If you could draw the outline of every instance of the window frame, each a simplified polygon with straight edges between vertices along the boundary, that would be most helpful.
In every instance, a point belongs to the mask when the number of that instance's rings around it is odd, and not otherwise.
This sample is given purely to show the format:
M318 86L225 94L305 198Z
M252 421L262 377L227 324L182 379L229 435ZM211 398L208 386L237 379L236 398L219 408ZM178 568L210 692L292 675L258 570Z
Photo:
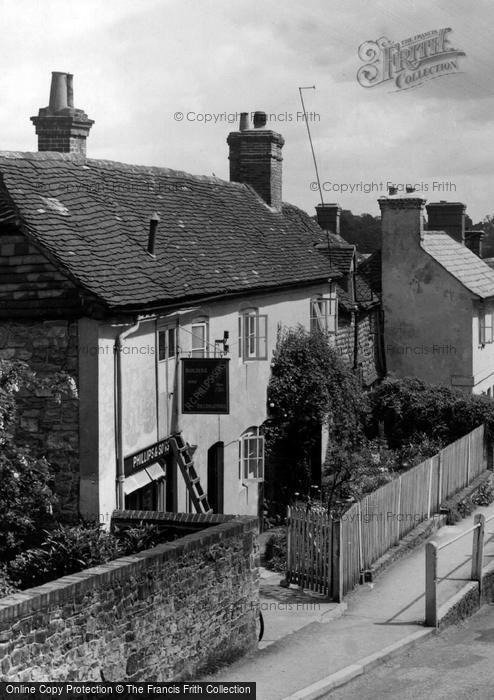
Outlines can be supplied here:
M264 482L265 464L265 439L261 428L257 426L252 426L242 433L239 439L239 477L242 482Z
M209 357L209 318L201 317L191 321L191 348L189 353L189 357L194 358L205 358ZM204 334L202 347L194 348L193 347L194 336L194 328L201 327L204 329Z
M319 295L311 298L310 303L310 331L314 332L317 330L321 332L332 336L336 334L338 330L338 299L336 291L332 291L327 295Z
M494 341L494 312L492 311L481 310L479 314L479 345L482 346L493 343Z
M157 328L158 338L158 362L164 362L177 357L177 329L176 325L170 326L170 325ZM163 358L161 355L161 338L164 334L165 342L165 349ZM173 353L170 355L170 337L173 337Z
M267 314L260 314L258 308L244 309L239 314L238 327L239 339L238 337L239 356L244 362L253 361L260 361L268 359L268 318Z

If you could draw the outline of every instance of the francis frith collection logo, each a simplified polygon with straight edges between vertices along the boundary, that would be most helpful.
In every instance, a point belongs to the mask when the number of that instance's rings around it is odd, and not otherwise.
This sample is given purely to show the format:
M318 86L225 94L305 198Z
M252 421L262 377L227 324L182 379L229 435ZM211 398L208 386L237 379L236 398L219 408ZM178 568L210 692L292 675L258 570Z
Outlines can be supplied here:
M451 28L436 29L396 42L383 37L375 41L367 41L360 45L358 52L359 57L364 63L357 72L357 80L362 87L369 88L392 80L398 90L414 88L429 80L460 72L459 57L466 56L464 52L454 48L450 45L449 36Z

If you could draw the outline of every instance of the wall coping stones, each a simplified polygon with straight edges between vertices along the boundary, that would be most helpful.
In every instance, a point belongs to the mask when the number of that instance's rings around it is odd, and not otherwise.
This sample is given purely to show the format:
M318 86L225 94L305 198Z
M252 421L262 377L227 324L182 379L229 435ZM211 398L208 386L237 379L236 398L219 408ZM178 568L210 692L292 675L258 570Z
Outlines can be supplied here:
M251 516L213 515L215 524L199 531L184 536L170 543L160 544L150 549L81 571L0 599L0 622L5 622L39 609L70 600L79 593L90 590L113 579L123 578L134 571L178 558L182 555L249 531L258 534L258 518ZM126 519L150 521L154 520L169 521L171 515L176 515L178 522L206 522L204 514L177 514L136 511L116 511L115 515L117 520Z

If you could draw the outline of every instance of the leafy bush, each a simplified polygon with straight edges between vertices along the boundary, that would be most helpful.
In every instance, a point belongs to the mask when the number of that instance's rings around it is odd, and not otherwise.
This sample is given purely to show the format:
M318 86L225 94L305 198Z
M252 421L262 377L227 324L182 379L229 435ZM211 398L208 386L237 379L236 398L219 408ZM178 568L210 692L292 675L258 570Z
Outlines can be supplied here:
M494 477L491 473L488 480L484 481L480 486L478 490L472 495L472 502L477 506L487 506L491 504L494 500Z
M10 579L7 572L5 564L0 564L0 598L18 592L18 589L14 585Z
M17 398L18 394L24 392L37 393L41 392L57 401L62 393L74 394L75 389L68 375L61 373L55 374L48 379L39 379L23 362L0 361L0 559L8 560L27 547L39 544L43 529L53 526L52 510L57 501L52 489L54 481L54 473L45 458L36 455L25 445L20 445L16 434L19 428Z
M268 388L268 402L270 418L265 424L268 499L286 504L291 501L295 492L309 493L312 480L311 469L314 451L318 448L322 425L328 425L332 445L338 449L357 445L362 434L362 428L367 411L367 402L357 378L329 344L326 336L320 332L309 333L301 327L280 331L271 366L272 372Z
M159 528L153 524L142 524L131 528L127 528L115 533L122 553L122 556L142 551L156 546L161 540Z
M287 567L287 540L286 527L282 530L278 530L272 533L266 542L265 553L264 552L263 562L266 568L278 572L285 572Z
M443 446L455 441L481 424L485 422L490 434L494 435L494 402L488 397L469 394L443 386L430 384L416 378L388 379L370 393L372 419L371 433L376 435L378 423L383 420L385 435L391 448L399 448L408 443L416 444L425 436Z
M113 535L102 530L100 524L92 525L81 524L77 526L59 526L51 531L45 531L45 537L40 547L29 549L17 555L7 566L7 571L12 581L21 588L36 586L51 580L80 571L86 568L107 562L122 555L122 549L117 538Z

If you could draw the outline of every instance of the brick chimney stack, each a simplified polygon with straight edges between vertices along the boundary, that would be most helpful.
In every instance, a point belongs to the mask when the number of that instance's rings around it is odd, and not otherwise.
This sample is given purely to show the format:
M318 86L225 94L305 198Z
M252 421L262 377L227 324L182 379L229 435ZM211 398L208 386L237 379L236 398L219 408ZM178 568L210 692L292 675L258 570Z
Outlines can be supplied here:
M463 203L440 201L441 202L430 203L426 206L428 218L428 229L432 231L443 231L447 233L459 243L465 244L465 213L466 207Z
M266 203L277 211L281 211L282 199L282 148L284 144L284 138L278 133L266 128L266 114L262 112L255 112L253 128L250 127L248 113L241 113L239 130L229 134L227 141L229 146L230 176L231 181L249 184L262 198Z
M54 151L66 153L71 153L86 156L86 140L94 121L89 119L83 110L74 108L73 93L73 74L61 72L52 72L49 106L44 108L40 108L38 115L31 118L38 136L38 151Z
M334 203L332 204L318 204L316 207L316 211L317 221L319 225L323 230L331 232L340 235L340 222L341 208L338 204Z
M470 230L465 232L465 245L473 252L479 257L482 258L482 240L486 235L484 231L480 230Z

